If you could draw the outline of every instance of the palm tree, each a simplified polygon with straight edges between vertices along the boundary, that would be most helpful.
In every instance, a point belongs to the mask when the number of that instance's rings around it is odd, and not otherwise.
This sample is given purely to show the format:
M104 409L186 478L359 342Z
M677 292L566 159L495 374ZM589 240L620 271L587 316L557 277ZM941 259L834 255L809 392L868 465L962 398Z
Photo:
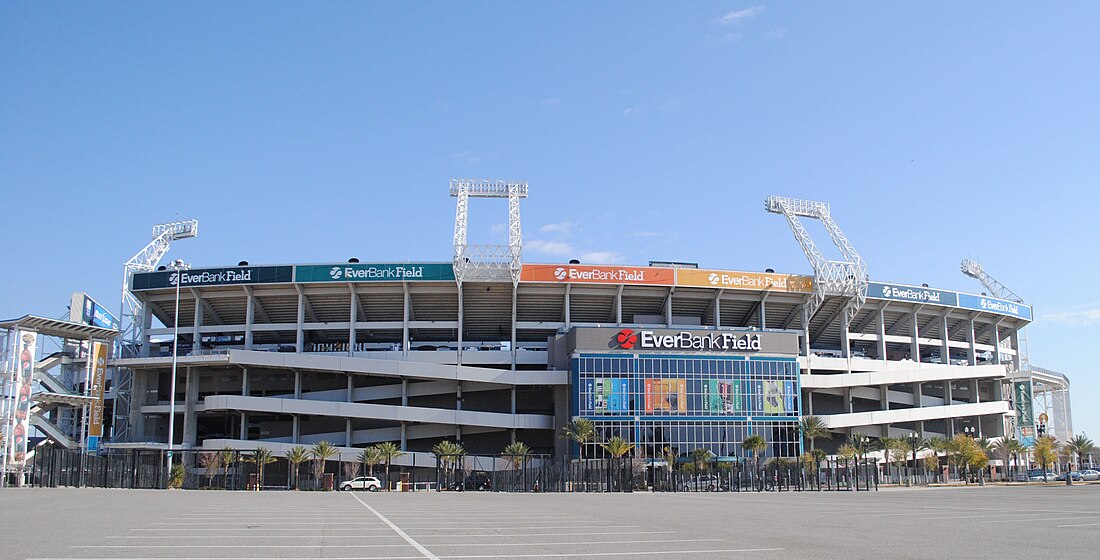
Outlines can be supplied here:
M811 454L815 448L815 440L819 438L824 439L832 439L832 433L826 428L824 423L820 417L809 415L801 417L800 422L800 429L803 437L810 443Z
M383 459L377 446L370 446L363 449L358 456L359 462L365 464L368 470L368 476L374 477L373 470L374 466L382 463Z
M392 442L384 442L377 445L378 452L385 465L385 474L387 491L390 491L390 470L392 462L394 459L398 458L404 454L396 444Z
M634 444L619 436L613 436L604 443L599 444L603 449L613 457L614 464L613 469L617 474L616 479L621 490L623 484L621 466L620 462L622 457L635 448Z
M227 446L218 451L219 461L223 470L223 487L228 487L228 476L232 465L237 459L237 452L232 448Z
M754 476L759 473L759 454L767 448L767 442L763 436L754 434L746 437L742 443L742 449L751 453L754 460Z
M530 453L530 449L526 444L517 441L510 444L503 449L503 456L507 458L508 462L512 465L513 471L512 480L513 492L518 481L520 468Z
M264 486L264 469L266 465L275 462L277 459L271 451L265 447L259 446L252 453L245 458L246 462L257 464L258 478L258 484L257 491Z
M313 458L313 473L316 480L320 480L326 469L327 461L339 452L334 445L327 441L323 440L314 445L311 450Z
M843 459L845 464L845 480L848 481L849 472L848 467L849 461L857 459L860 454L858 450L850 444L843 444L838 450L838 458ZM848 487L850 490L850 481ZM839 487L839 480L838 485Z
M288 460L291 466L291 471L293 487L296 491L299 487L299 470L301 464L309 460L309 452L303 446L295 446L285 452L285 456Z
M451 468L456 467L460 456L465 454L464 448L459 444L447 440L443 440L435 445L432 449L432 453L436 456L437 460L443 471L443 477L447 481L449 487ZM380 459L376 459L375 462L380 462Z
M1091 452L1094 448L1093 441L1087 437L1083 432L1082 434L1072 437L1065 445L1076 454L1078 470L1083 462L1085 456Z
M993 451L1002 458L1004 466L1004 480L1009 480L1008 474L1010 462L1017 458L1019 453L1023 453L1025 449L1019 441L1014 438L1010 438L1006 436L999 440L993 447Z
M674 485L673 480L674 469L678 455L675 449L669 446L667 446L662 449L662 457L666 462L668 469L668 473L670 488Z
M937 470L939 467L939 462L938 457L942 454L947 454L950 444L946 438L942 437L935 437L927 439L924 445L933 452L932 454L938 458L935 460ZM927 468L930 461L925 461Z
M575 442L579 445L579 459L583 462L585 451L585 447L588 442L594 440L596 435L594 423L590 420L583 418L577 418L564 427L562 436Z
M887 471L886 473L888 480L890 475L889 470L891 462L890 459L891 453L897 446L900 440L896 438L888 437L880 437L877 442L877 446L883 453L884 464Z

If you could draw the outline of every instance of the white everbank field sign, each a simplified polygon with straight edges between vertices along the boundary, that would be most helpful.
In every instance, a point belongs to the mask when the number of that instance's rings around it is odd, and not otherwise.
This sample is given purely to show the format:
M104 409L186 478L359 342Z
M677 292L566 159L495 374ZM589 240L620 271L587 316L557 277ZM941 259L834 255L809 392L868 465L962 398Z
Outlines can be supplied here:
M759 351L761 347L761 339L759 334L743 334L726 332L709 334L695 334L686 330L676 334L658 335L653 331L643 330L638 333L638 346L643 349L692 350L743 351Z

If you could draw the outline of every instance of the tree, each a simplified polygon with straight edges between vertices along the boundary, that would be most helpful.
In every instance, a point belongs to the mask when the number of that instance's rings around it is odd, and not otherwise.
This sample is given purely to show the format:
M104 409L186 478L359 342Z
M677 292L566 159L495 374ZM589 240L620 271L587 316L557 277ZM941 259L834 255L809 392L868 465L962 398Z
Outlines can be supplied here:
M899 471L905 466L909 457L913 450L909 441L905 438L896 438L891 450L894 464L896 469Z
M1015 471L1018 464L1018 456L1027 450L1016 438L1010 438L1006 436L1002 438L993 445L993 452L1002 459L1004 467L1004 479L1009 480L1008 472L1010 463L1017 463L1013 469Z
M387 490L388 492L390 489L390 470L392 462L404 454L396 444L392 442L384 442L377 445L380 456L385 465L385 474Z
M199 463L204 469L207 477L208 487L211 487L213 478L221 468L220 457L218 453L210 451L212 452L201 452L198 457Z
M1086 455L1088 455L1095 447L1092 440L1083 433L1073 437L1067 442L1066 446L1076 454L1077 468L1080 469Z
M319 482L327 467L327 461L339 452L334 445L327 441L323 440L314 445L311 450L311 454L313 458L313 472L315 480Z
M582 418L577 418L569 423L563 430L562 436L575 442L579 445L579 458L583 461L585 454L585 447L587 443L595 439L596 434L594 423L590 420Z
M1033 454L1036 460L1040 463L1045 477L1048 470L1048 466L1057 460L1057 456L1058 444L1056 439L1051 436L1042 436L1037 439L1033 449Z
M634 444L619 436L614 436L599 445L612 456L613 468L616 474L615 478L621 491L624 482L622 479L621 458L635 448Z
M884 464L886 465L887 473L886 473L889 478L889 466L891 462L891 455L900 440L890 437L880 437L877 443L879 448L883 453Z
M465 454L464 448L459 444L447 440L443 440L435 445L432 449L432 453L436 456L438 462L443 471L444 479L450 482L450 475L452 467L456 467L461 456ZM372 463L377 463L381 461L376 452ZM366 454L374 448L368 448L363 454Z
M706 466L715 455L707 448L695 448L690 453L692 460L693 469L697 475L706 472Z
M674 470L678 455L675 449L669 446L665 446L662 450L661 454L667 465L670 488L673 484L673 478Z
M234 462L237 460L238 454L233 448L227 446L218 451L219 461L223 470L223 487L228 487L228 478L229 472Z
M510 444L503 449L503 454L512 465L514 469L519 469L522 464L530 453L530 449L526 444L517 441Z
M267 448L261 446L253 450L251 454L245 457L245 462L254 463L257 467L258 478L257 479L258 489L263 487L264 483L264 474L265 466L277 460L273 453Z
M181 489L185 483L186 475L186 468L180 463L173 463L169 472L169 476L168 489Z
M346 462L342 462L342 467L344 478L344 480L351 480L356 477L361 466L359 462L355 461L350 461Z
M810 415L801 417L800 422L800 429L802 433L802 437L809 442L811 453L815 448L815 440L819 438L824 439L832 439L832 433L826 428L822 418L815 416Z
M292 486L296 491L299 487L299 472L301 464L309 460L309 452L303 446L294 446L285 452L285 456L290 464L291 468L292 482Z
M767 445L765 438L759 435L753 434L745 438L742 443L742 446L744 450L751 453L754 461L754 474L759 471L759 454L766 449Z

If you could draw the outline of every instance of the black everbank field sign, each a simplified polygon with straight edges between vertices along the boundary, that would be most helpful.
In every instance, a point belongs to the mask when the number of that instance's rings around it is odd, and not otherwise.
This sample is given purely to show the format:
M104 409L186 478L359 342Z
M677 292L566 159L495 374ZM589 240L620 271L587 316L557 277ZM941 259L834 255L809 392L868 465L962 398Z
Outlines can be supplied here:
M570 346L575 350L613 350L637 352L692 353L726 353L753 354L758 353L792 355L798 354L798 334L788 332L759 332L700 330L609 328L575 328L570 333Z
M289 283L293 278L293 266L257 266L250 267L216 268L184 270L177 274L176 270L134 274L132 290L139 290L174 287L178 282L180 286L208 286L246 284Z

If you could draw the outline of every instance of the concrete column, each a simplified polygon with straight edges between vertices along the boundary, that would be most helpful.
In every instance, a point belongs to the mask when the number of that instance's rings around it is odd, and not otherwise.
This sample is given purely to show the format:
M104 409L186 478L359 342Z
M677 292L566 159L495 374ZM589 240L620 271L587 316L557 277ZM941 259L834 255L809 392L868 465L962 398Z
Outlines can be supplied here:
M922 391L923 384L918 382L912 384L913 386L914 408L921 408L923 405L923 389Z
M804 343L803 348L803 356L810 356L810 337L809 324L810 320L808 307L804 303L801 310L802 316L802 338ZM812 368L809 367L809 363L807 360L807 374L812 373Z
M954 383L950 380L944 380L944 397L945 405L951 405L953 400L953 389L952 384Z
M846 359L851 357L850 326L850 322L846 315L842 314L841 318L841 333L842 355ZM849 364L849 374L850 372L850 362Z
M400 440L400 449L403 451L407 451L407 426L406 422L402 421L400 427L401 425Z
M142 357L149 357L151 350L149 330L151 329L153 316L151 306L143 306L142 315L140 319L143 326L142 335L142 340L138 342L140 343L139 354Z
M403 305L402 328L402 347L404 359L408 358L409 347L410 343L409 326L411 303L411 297L408 291L408 284L403 282ZM463 313L462 306L462 294L461 285L459 285L459 314L458 351L458 356L461 356L462 348L462 317ZM457 363L461 364L460 357Z
M1015 354L1012 358L1013 366L1015 370L1019 370L1021 365L1020 345L1019 342L1018 329L1012 331L1010 338L1012 347L1015 351Z
M401 406L408 406L408 379L401 379Z
M185 379L186 377L184 421L182 447L187 448L197 446L197 420L195 406L198 400L199 391L198 372L191 369L193 368L186 368Z
M885 336L886 336L885 329L885 306L878 311L878 332L879 338L878 345L879 359L883 361L887 361L887 350Z
M942 315L939 320L940 321L941 341L942 345L941 352L941 363L944 365L951 365L949 340L947 328L947 315Z
M975 345L976 344L973 318L969 318L967 321L967 326L966 333L968 345L968 352L967 357L969 365L973 366L977 364L977 357Z
M239 439L243 441L247 441L248 437L248 414L245 412L240 412L240 422Z
M294 399L300 399L302 394L301 372L298 370L294 370Z
M292 443L296 444L300 444L300 419L299 415L292 415Z
M766 329L766 298L767 294L766 292L764 298L760 300L759 307L759 326L761 330Z
M843 392L844 402L844 413L853 413L853 407L851 389L850 387L846 387Z
M298 294L297 305L296 330L296 352L301 353L304 351L304 331L303 327L305 316L305 298L304 293L299 290Z
M714 311L713 326L718 329L721 325L721 307L720 302L723 291L720 288L715 295L714 306Z
M246 350L251 350L253 347L253 330L255 311L255 299L250 289L246 287L245 289L246 297L246 319L244 341L244 346Z
M346 402L354 402L354 379L352 374L347 374L347 383L346 398Z
M915 312L910 315L911 327L911 359L916 362L921 362L919 339L919 333L918 316Z
M813 406L813 402L812 397L814 391L810 390L806 392L806 397L804 400L804 408L806 409L805 414L808 415L814 415Z
M622 315L622 299L623 285L620 284L618 287L617 292L615 303L616 309L616 320L617 326L622 327L623 322Z
M675 288L670 287L665 302L665 314L666 326L670 328L673 326L673 319L672 315L673 311L672 300L672 296Z
M248 368L242 368L242 387L241 396L249 396L250 390L250 381L249 372Z
M131 370L132 379L129 414L130 435L131 441L146 441L146 433L145 416L141 412L142 405L145 404L148 393L148 385L151 372L140 370Z
M353 430L352 423L352 418L345 418L345 447L352 447ZM405 447L402 447L403 452Z
M199 295L197 290L192 290L192 294L195 302L194 317L194 323L192 331L193 341L191 355L198 355L201 350L201 335L200 331L203 321L203 309L202 300Z
M517 410L516 397L516 387L512 386L510 391L511 395L511 404L510 411L511 409L511 414L515 415Z
M358 319L359 297L356 292L353 284L349 284L351 290L351 294L349 338L348 356L354 356L355 352L355 348L357 341L356 323Z
M979 382L977 379L972 380L973 386L973 398L972 402L976 403L980 403L981 401Z
M889 385L879 385L880 395L880 408L885 411L890 410L889 401Z
M992 329L992 343L994 347L993 354L993 363L1000 365L1002 364L1000 348L1000 341L999 320L996 324L995 322Z
M456 389L456 410L461 411L462 409L462 382L457 382ZM461 426L456 425L455 429L456 439L457 441L461 441Z
M564 302L564 317L565 329L568 331L571 327L571 312L570 308L571 302L571 284L566 284L566 288ZM620 311L621 313L621 306Z

